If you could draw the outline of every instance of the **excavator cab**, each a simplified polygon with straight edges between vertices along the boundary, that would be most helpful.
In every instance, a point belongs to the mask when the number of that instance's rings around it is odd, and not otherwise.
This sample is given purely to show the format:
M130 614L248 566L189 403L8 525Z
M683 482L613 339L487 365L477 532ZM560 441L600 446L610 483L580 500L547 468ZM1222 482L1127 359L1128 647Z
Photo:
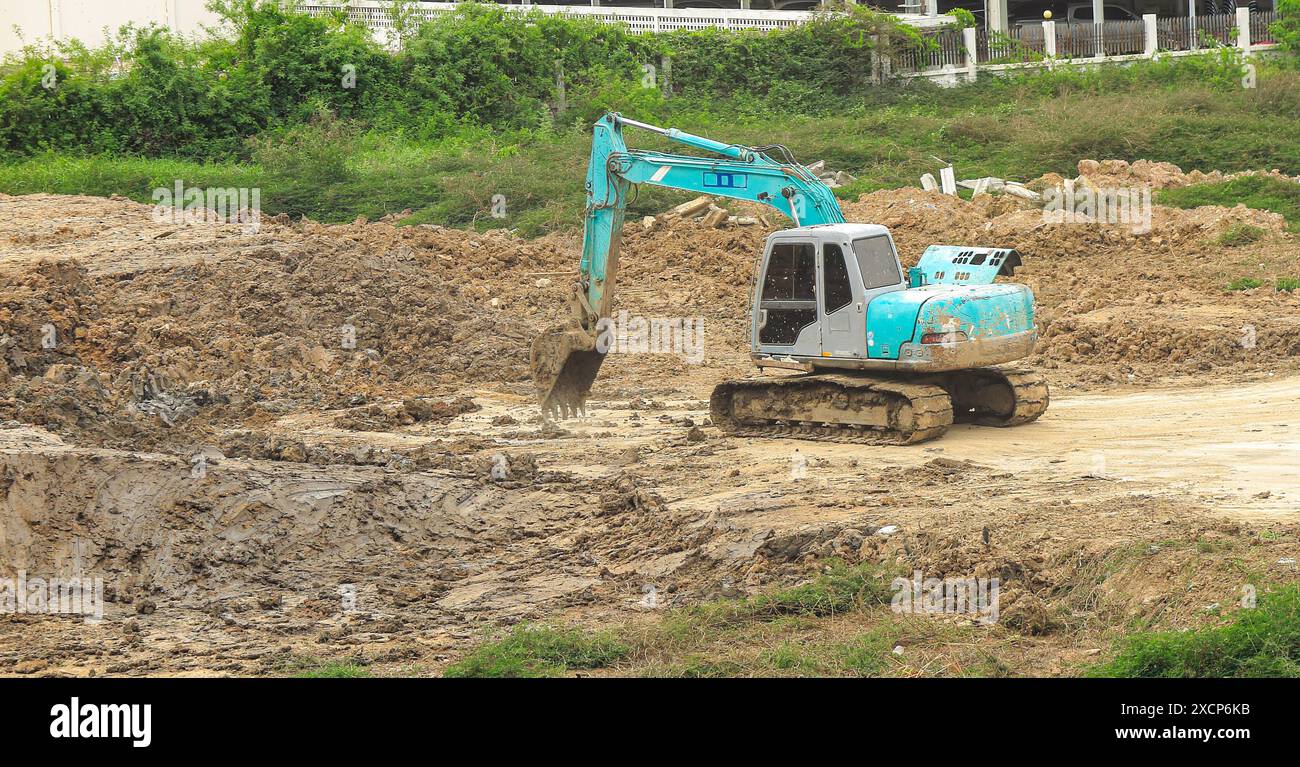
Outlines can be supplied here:
M866 307L875 296L906 287L892 237L883 226L859 224L834 224L779 231L768 238L760 266L753 321L753 352L761 358L862 359L869 357Z

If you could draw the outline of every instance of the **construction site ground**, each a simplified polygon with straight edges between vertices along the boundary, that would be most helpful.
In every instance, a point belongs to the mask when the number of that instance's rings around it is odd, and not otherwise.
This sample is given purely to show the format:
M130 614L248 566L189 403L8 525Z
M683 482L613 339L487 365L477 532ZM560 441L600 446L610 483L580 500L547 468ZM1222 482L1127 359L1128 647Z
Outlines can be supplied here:
M1048 375L1053 405L1038 422L1011 430L957 425L941 440L903 448L724 437L708 423L707 397L718 380L752 375L747 339L751 283L767 225L671 219L628 223L617 304L631 316L704 318L704 358L696 363L673 353L610 354L584 418L552 424L540 418L527 368L530 338L564 313L580 245L575 234L536 239L382 222L335 225L265 219L254 233L234 224L157 223L149 206L99 197L0 196L0 574L103 577L107 604L102 623L71 616L0 614L0 673L63 675L282 674L291 658L353 659L377 674L436 674L493 631L527 621L598 628L644 624L678 607L803 583L833 558L937 577L999 577L1003 621L962 633L961 644L986 647L1006 674L1072 675L1136 627L1185 628L1213 624L1238 607L1245 585L1267 588L1295 579L1300 533L1300 295L1264 287L1228 292L1237 277L1300 276L1300 245L1279 215L1242 208L1156 209L1151 228L1044 223L1042 212L1013 197L958 198L905 188L873 193L844 206L848 219L890 226L907 266L931 243L1015 246L1025 262L1015 278L1035 289L1042 337L1029 365ZM904 657L883 674L955 674L952 664ZM1263 229L1261 240L1234 248L1219 243L1223 230L1243 222Z

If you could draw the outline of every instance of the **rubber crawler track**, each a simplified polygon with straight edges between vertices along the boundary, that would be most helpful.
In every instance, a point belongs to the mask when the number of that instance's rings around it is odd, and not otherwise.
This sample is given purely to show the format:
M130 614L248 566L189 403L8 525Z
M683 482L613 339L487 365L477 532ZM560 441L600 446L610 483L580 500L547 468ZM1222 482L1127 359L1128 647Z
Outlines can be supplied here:
M975 387L960 385L975 380L985 383L1001 383L1010 388L1015 403L1010 413L997 413L981 408L979 402L965 403L977 407L977 414L969 421L978 425L1004 427L1018 426L1037 420L1047 409L1050 402L1050 394L1046 379L1038 373L1030 370L1007 368L980 368L927 377L924 381L943 387L956 397L955 393L963 388L969 391ZM965 420L961 411L954 414L958 421Z
M890 379L834 374L815 374L782 378L736 380L722 383L715 388L710 401L712 422L728 435L774 438L792 438L832 442L870 444L914 444L934 439L942 435L952 423L951 398L941 386ZM905 405L910 405L911 417L907 423L893 423L891 429L845 424L816 423L787 419L773 419L767 423L741 422L732 413L732 397L741 390L783 389L782 395L795 395L799 389L823 388L828 384L842 390L858 389L884 395L889 401L890 421L902 416Z
M904 379L842 374L815 374L782 378L748 379L724 382L715 388L710 401L711 418L721 431L730 436L803 439L817 441L866 444L915 444L935 439L943 435L954 421L953 392L996 391L998 383L1010 388L1014 403L1009 412L999 412L967 394L961 404L975 409L969 421L978 425L1008 427L1032 422L1045 412L1051 400L1046 380L1036 372L1018 369L979 368L911 379ZM796 395L799 389L825 388L828 384L842 390L863 389L890 397L891 420L903 411L902 405L911 404L912 419L906 424L892 424L892 428L808 422L787 417L774 418L767 422L739 421L733 414L732 401L737 392L747 389L783 389L782 395Z

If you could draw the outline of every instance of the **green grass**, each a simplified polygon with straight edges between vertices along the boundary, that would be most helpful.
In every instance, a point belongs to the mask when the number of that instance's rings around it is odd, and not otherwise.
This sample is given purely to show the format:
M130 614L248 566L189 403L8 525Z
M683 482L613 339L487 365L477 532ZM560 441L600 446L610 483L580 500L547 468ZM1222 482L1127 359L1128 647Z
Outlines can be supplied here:
M825 642L809 642L787 641L760 656L760 661L775 670L813 676L842 676L875 677L886 669L893 648L901 635L899 624L889 623L858 634L848 640Z
M309 656L289 654L273 657L270 662L270 670L278 674L298 678L365 678L370 677L369 669L355 660L322 660Z
M857 642L844 647L809 644L805 660L796 659L794 643L785 655L742 660L703 654L718 639L739 646L770 636L793 636L817 626L817 620L888 604L892 593L877 567L867 565L849 566L837 560L826 563L824 572L807 584L741 599L723 599L665 612L653 625L640 631L598 632L542 626L519 626L500 638L485 642L443 672L447 677L560 677L574 670L606 668L624 661L624 666L653 655L667 660L647 667L654 675L680 677L734 676L786 671L802 663L803 674L863 674L878 667L876 660L884 639L872 644Z
M1300 289L1300 279L1287 277L1279 277L1276 281L1276 289L1280 292L1293 292Z
M826 570L811 582L795 587L738 599L716 600L674 611L665 618L662 629L667 636L682 638L696 636L720 629L759 622L782 622L789 626L799 627L799 619L822 617L843 614L866 607L888 604L892 596L888 582L876 567L868 565L848 566L836 559L826 563Z
M1300 232L1300 184L1270 177L1256 176L1246 176L1219 183L1194 185L1181 188L1164 190L1158 193L1157 200L1160 204L1176 207L1187 208L1209 205L1231 207L1242 204L1249 208L1271 211L1282 215L1287 221L1289 230ZM1288 173L1297 174L1296 166L1289 166ZM1260 168L1271 167L1266 163L1261 163Z
M1251 244L1260 240L1268 233L1265 229L1248 224L1240 223L1231 225L1222 232L1216 240L1218 244L1228 247L1236 247Z
M162 187L171 189L175 179L182 179L187 187L260 187L262 180L260 170L256 166L230 163L205 163L175 159L150 159L135 157L114 157L103 155L79 156L57 153L45 153L0 166L0 191L10 194L54 193L105 196L116 194L141 202L153 203L152 190Z
M1089 676L1115 677L1215 678L1230 677L1300 677L1300 586L1291 585L1259 598L1257 607L1238 611L1229 624L1194 631L1143 633L1122 640L1117 656L1112 660L1089 670Z
M1263 282L1259 279L1247 277L1244 277L1235 279L1228 284L1228 290L1233 291L1240 291L1254 289L1262 286Z
M460 661L448 667L443 673L446 678L520 678L561 676L571 670L603 668L616 662L629 652L629 646L608 632L589 632L578 629L563 629L547 626L522 625L514 629L502 639L482 644Z
M785 144L805 164L823 158L829 168L857 175L858 181L835 192L843 200L877 189L919 184L921 174L938 172L936 157L955 164L958 178L992 175L1025 181L1050 171L1073 176L1078 159L1141 158L1172 162L1189 169L1234 171L1278 167L1290 173L1300 172L1300 132L1293 130L1295 109L1300 103L1300 73L1266 69L1256 90L1221 90L1184 73L1138 67L1129 72L1035 74L1005 81L993 78L942 92L925 83L884 87L801 115L774 101L749 101L742 95L710 101L675 99L658 115L633 115L726 141L749 144ZM514 227L526 235L580 228L590 136L579 128L496 131L474 127L438 141L414 140L359 124L325 123L265 134L253 142L246 163L211 163L98 155L49 154L0 160L0 192L118 195L150 203L153 189L182 179L187 186L259 187L264 215L282 213L335 222L412 210L409 222L483 228ZM1300 226L1300 185L1241 178L1223 185L1203 185L1161 193L1161 202L1174 205L1243 204L1278 211ZM643 185L629 209L629 217L658 213L688 194ZM679 145L630 129L626 137L633 148L682 151ZM504 219L490 216L493 197L499 194L507 201Z
M365 667L350 663L326 663L314 668L294 675L299 678L365 678L371 675Z

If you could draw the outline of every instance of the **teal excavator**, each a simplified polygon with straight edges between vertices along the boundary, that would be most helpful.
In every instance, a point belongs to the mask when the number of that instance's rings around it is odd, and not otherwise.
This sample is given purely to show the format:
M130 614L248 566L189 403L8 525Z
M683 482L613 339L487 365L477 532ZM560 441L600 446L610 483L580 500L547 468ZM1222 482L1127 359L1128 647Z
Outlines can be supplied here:
M726 434L872 443L915 443L939 437L954 422L1010 427L1038 419L1049 403L1046 380L1033 371L996 366L1026 357L1037 338L1032 292L1027 286L994 280L1012 275L1021 262L1015 249L938 245L928 247L915 267L903 271L891 233L881 225L848 223L831 190L782 145L740 146L642 123L611 113L595 123L586 183L586 213L582 256L568 319L535 338L531 352L532 375L543 410L553 417L569 417L582 411L606 352L599 341L601 320L610 316L626 206L635 184L651 184L764 204L791 218L795 227L770 234L757 265L751 309L751 357L759 368L784 374L721 382L711 396L711 421ZM714 156L681 155L626 148L623 127L641 128Z

